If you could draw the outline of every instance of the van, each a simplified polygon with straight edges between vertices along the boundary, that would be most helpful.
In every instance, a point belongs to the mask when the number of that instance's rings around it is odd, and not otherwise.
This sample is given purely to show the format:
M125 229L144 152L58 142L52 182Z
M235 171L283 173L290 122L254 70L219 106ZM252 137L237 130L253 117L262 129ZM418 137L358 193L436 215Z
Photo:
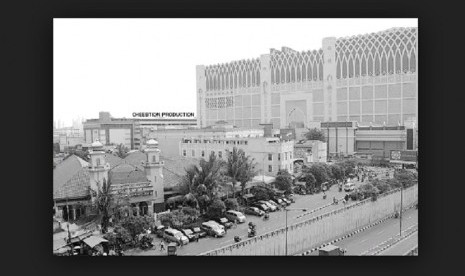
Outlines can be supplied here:
M178 230L169 228L170 229L165 229L164 232L163 239L169 242L176 242L177 244L181 244L186 245L189 241L190 240L179 231Z
M344 190L347 192L352 191L355 189L355 184L352 182L347 182L344 186Z

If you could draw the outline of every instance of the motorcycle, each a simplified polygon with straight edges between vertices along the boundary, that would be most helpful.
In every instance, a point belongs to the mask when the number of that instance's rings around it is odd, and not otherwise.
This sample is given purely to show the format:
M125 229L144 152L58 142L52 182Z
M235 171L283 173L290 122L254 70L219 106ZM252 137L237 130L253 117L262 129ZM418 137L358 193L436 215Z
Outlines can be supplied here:
M235 242L240 242L242 240L239 236L235 236L234 239Z
M263 218L264 222L265 221L269 220L269 215L270 214L266 213Z
M253 228L248 234L249 239L250 237L254 237L256 234L255 230Z

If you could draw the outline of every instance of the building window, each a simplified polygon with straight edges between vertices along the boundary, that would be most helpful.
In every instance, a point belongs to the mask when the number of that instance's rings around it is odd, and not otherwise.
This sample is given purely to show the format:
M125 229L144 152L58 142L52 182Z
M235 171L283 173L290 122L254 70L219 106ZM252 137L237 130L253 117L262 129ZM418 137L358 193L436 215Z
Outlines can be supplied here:
M205 151L203 149L201 152L201 156L204 157L205 155Z
M100 166L101 162L100 163L100 158L97 158L96 161L96 165L99 166Z
M152 159L152 162L156 163L156 156L154 155Z
M155 191L155 197L159 196L157 195L157 191Z
M222 158L222 151L219 151L218 153L218 157L221 158Z
M281 155L282 154L278 153L278 161L282 160L281 159Z
M186 150L183 150L183 156L186 156Z
M246 146L248 143L248 141L243 142L245 143Z
M272 154L268 154L268 160L271 161L272 161Z
M289 159L288 158L288 153L286 151L285 156L285 160Z
M268 167L268 171L271 172L272 172L272 165L269 165Z
M292 155L293 157L292 152L288 153L290 154L290 159L294 158L292 157Z
M210 152L214 155L215 155L215 151Z
M195 150L192 150L192 157L196 156L195 155Z

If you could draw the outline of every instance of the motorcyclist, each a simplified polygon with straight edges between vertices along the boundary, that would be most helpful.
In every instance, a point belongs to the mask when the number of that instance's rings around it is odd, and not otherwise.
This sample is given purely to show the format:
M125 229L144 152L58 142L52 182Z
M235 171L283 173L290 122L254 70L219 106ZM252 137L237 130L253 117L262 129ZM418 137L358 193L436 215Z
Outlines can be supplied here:
M264 218L264 220L268 220L269 218L269 214L267 213L265 213Z

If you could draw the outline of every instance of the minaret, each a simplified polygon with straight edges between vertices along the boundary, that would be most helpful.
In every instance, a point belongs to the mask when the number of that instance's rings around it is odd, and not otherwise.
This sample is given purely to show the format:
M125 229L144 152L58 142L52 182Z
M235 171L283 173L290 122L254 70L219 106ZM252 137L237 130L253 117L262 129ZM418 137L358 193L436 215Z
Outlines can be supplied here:
M153 202L149 202L149 214L151 214L155 211L159 212L164 210L164 184L162 170L164 163L163 161L160 161L160 151L158 148L158 142L153 139L151 139L146 142L146 147L144 151L146 155L146 160L143 164L147 178L153 186Z
M92 201L93 201L101 188L103 183L103 179L107 179L106 180L108 184L108 172L110 168L110 164L105 162L105 153L102 145L97 139L91 146L89 151L90 159L88 170L90 175L90 188L96 193L91 193Z

